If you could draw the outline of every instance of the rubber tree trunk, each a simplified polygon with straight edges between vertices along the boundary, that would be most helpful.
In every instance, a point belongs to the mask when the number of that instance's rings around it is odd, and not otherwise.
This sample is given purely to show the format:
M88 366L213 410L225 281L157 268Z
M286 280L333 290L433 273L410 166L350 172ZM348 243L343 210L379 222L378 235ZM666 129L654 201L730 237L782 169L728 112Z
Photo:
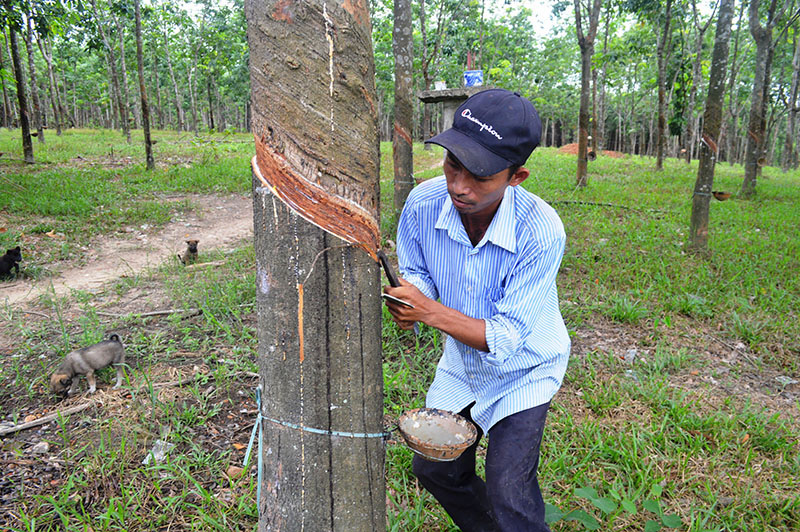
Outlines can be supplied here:
M577 186L584 187L588 185L588 141L590 122L590 84L592 73L592 58L594 54L594 44L601 6L600 0L593 0L592 4L581 7L581 2L575 0L576 33L581 53L581 82L579 116L577 165L576 182ZM584 34L583 23L588 23L587 30Z
M382 419L383 395L380 328L381 324L380 279L375 255L378 245L379 139L370 21L366 2L247 0L245 6L250 57L252 124L257 150L253 162L254 231L256 256L260 383L262 390L263 478L259 509L259 531L306 530L369 531L385 529L384 447Z
M703 122L702 145L699 156L699 168L693 195L690 234L690 245L694 250L701 251L707 249L709 217L709 206L713 182L715 166L719 154L718 143L722 120L722 108L725 91L725 80L734 7L734 0L722 0L721 2L713 52L708 92Z
M175 101L177 124L177 131L184 131L184 114L182 104L182 97L174 72L170 55L170 51L168 33L165 21L163 28L164 46L164 56L166 59L168 70L174 93Z
M395 63L395 95L393 149L394 183L394 209L398 221L408 195L414 186L413 171L412 133L413 129L413 50L411 0L394 0L393 48Z
M52 54L49 49L47 42L45 38L39 37L37 43L41 53L46 62L48 75L48 86L53 113L57 136L61 136L62 132L62 123L65 119L58 89L55 79L52 58Z
M770 88L771 65L774 51L773 40L773 30L790 3L786 2L777 15L778 0L771 0L768 7L766 24L762 25L759 10L760 0L752 0L749 9L749 23L750 31L756 43L756 47L753 89L751 95L751 104L748 125L745 159L745 174L740 193L742 197L749 198L755 195L758 176L761 168L766 162L767 146L766 117L768 96Z
M2 86L3 100L3 108L2 125L6 127L10 130L13 119L13 108L11 104L5 82L5 78L0 77L0 85ZM3 49L0 52L0 70L4 69L4 64L3 57L5 54L5 31L3 31L4 41L2 45Z
M793 58L792 67L793 75L788 98L787 131L785 140L783 162L782 166L784 172L798 167L797 132L798 115L800 117L800 102L798 99L800 95L800 38L795 34L795 48Z
M663 33L658 40L657 53L658 87L658 109L657 126L655 138L656 158L656 170L659 171L663 170L663 165L666 140L666 67L669 57L671 13L672 4L672 0L666 0Z
M97 27L106 50L110 72L110 78L113 98L116 102L119 114L120 127L128 143L130 143L130 128L128 120L128 111L122 97L114 50L104 28L107 23L105 19L100 17L96 2L96 0L91 1L92 6L95 17L98 22Z
M37 138L40 144L45 144L44 131L44 123L43 116L35 67L33 41L32 36L33 30L32 21L29 17L27 20L27 31L25 31L25 40L28 62L28 68L31 84L31 96L34 122L37 132Z
M125 115L122 120L127 121L129 125L127 133L127 139L130 143L130 125L128 112L130 108L130 103L128 83L125 47L124 28L118 16L113 16L113 19L117 28L120 48L120 72L121 78L120 82L121 86L121 94Z
M30 164L35 163L28 111L28 106L26 92L26 87L23 68L19 52L19 45L15 29L11 27L9 29L9 43L15 75L21 132L22 136L23 158L26 163Z
M140 0L135 0L135 26L137 53L137 64L141 105L144 140L146 155L146 166L147 170L153 170L155 166L153 154L150 127L150 113L144 74L142 33L141 16Z

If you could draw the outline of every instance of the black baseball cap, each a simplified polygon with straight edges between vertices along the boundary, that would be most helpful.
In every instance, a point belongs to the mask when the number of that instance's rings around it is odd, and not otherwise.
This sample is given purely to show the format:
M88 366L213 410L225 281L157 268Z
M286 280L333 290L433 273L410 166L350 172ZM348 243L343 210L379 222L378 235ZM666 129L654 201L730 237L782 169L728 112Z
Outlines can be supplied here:
M540 141L542 126L537 112L532 103L518 93L502 89L489 89L470 96L457 110L453 122L452 127L426 141L444 147L455 157L475 176L485 176L492 175L512 166L523 166Z

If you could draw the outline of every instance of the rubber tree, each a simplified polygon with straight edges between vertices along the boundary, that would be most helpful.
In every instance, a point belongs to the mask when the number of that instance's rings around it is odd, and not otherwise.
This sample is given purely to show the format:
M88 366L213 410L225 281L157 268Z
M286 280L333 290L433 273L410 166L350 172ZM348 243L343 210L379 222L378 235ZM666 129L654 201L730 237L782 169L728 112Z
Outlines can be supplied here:
M715 167L719 154L718 142L722 121L722 109L725 91L725 81L734 7L734 0L721 0L713 51L708 91L704 113L702 139L696 183L694 188L690 229L690 245L694 250L701 251L707 249L708 235L709 207Z
M324 1L246 0L245 9L250 56L252 122L256 154L252 162L257 301L262 428L260 530L308 530L371 531L385 529L385 508L380 280L376 254L379 243L379 147L377 107L369 12L365 0Z
M411 4L410 0L394 0L393 48L395 64L395 94L393 140L394 194L394 206L397 220L398 220L406 199L413 187L413 153L412 149L413 115L413 49Z
M745 173L740 192L741 196L747 198L755 196L757 180L760 169L766 162L767 139L766 122L767 101L770 90L771 67L776 43L773 39L773 30L789 6L789 2L785 1L779 10L779 0L770 0L766 10L766 22L762 24L760 8L761 0L751 0L749 10L749 27L756 44L756 50L754 64L754 77L748 125L745 158Z
M19 41L16 33L22 30L18 7L12 0L3 0L3 7L5 11L3 18L8 28L9 40L9 46L16 84L17 96L19 108L19 118L22 138L23 156L25 163L31 164L35 162L30 126L27 96L27 89L25 81L25 74L19 51Z
M662 27L657 40L657 69L658 75L657 79L658 87L658 113L656 133L656 165L655 169L659 171L663 170L663 162L665 155L665 150L667 131L666 109L667 105L666 98L666 67L669 60L669 52L671 40L671 32L670 28L672 15L672 0L666 0Z
M581 82L579 116L579 125L576 185L584 188L588 183L588 136L590 124L590 84L592 76L592 60L594 53L594 45L601 7L601 0L592 0L584 6L580 0L574 0L576 23L576 32L581 54ZM583 29L584 25L588 26L586 33Z
M143 49L141 14L140 0L135 0L134 4L135 14L135 31L137 55L137 65L143 129L146 158L146 166L147 170L151 170L155 169L150 128L150 111L148 102L144 72Z

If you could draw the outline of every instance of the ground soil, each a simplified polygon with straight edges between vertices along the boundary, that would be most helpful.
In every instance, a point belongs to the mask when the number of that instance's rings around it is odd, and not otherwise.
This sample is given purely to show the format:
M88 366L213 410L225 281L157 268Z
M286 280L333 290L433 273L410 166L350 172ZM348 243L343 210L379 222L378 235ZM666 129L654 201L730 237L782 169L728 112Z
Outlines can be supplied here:
M177 261L176 255L186 249L185 239L199 238L198 268L219 257L219 253L239 247L252 239L253 223L252 199L241 195L218 196L195 195L165 198L172 201L191 200L192 208L161 228L143 227L131 228L120 234L102 236L91 243L87 255L60 266L57 275L34 279L23 276L19 281L0 283L0 302L10 320L0 324L0 363L4 364L6 379L0 387L0 432L78 406L86 409L69 417L68 430L70 446L92 442L101 426L122 438L132 430L141 431L139 420L150 415L143 391L153 386L162 402L178 400L189 406L197 402L187 386L200 381L209 405L219 409L219 413L198 438L205 449L230 451L231 467L240 466L256 410L250 395L257 382L257 374L236 374L223 390L216 387L206 356L182 348L169 353L168 358L128 352L126 361L131 369L126 390L111 390L112 371L98 380L98 392L89 396L82 381L79 394L60 400L47 391L48 376L58 362L52 352L30 353L30 339L24 348L12 323L21 321L50 330L58 337L59 322L67 335L78 336L85 313L80 304L65 303L56 310L38 297L48 291L64 296L74 289L97 294L91 303L102 319L125 339L139 333L164 336L164 342L181 342L164 314L127 324L119 318L134 313L175 310L159 279L146 273L166 261ZM70 475L61 457L58 422L51 422L0 436L0 528L20 525L18 517L24 501L32 501L31 496L54 494ZM102 504L105 490L115 491L110 479L99 479L88 492L86 502ZM140 275L140 279L120 295L106 289L121 277ZM232 359L232 346L219 344L214 350L212 363L225 365ZM188 313L182 323L188 328L204 317ZM244 312L242 321L255 328L255 312ZM24 377L10 378L8 369L18 363ZM162 434L138 435L147 447ZM219 479L208 478L208 489L219 490ZM141 461L149 450L143 446L133 451ZM232 498L230 491L221 490L219 497Z
M577 155L578 151L578 143L571 143L563 146L559 148L559 153L567 154L572 155ZM621 158L625 156L623 153L609 150L600 150L597 156L606 156L614 158Z
M65 295L71 290L96 291L109 282L127 275L135 275L147 268L157 266L166 260L171 260L186 249L185 239L198 239L200 254L213 249L227 249L244 238L252 235L253 216L251 198L239 195L221 197L194 195L168 197L166 201L190 200L194 208L183 217L176 217L167 225L156 230L148 227L126 228L125 233L97 238L90 246L84 263L67 265L55 276L36 280L23 277L13 283L0 283L0 303L15 305L35 300L43 293L50 291L59 296Z
M140 429L136 421L149 415L147 396L138 392L153 384L162 400L179 398L189 404L195 400L183 384L203 379L203 392L219 413L198 438L204 448L230 450L231 466L240 465L256 411L250 396L258 375L242 374L223 390L215 386L209 366L229 363L234 346L219 344L212 360L182 348L170 352L169 358L146 359L144 354L131 353L132 382L122 390L112 390L109 377L100 382L96 395L79 394L60 402L46 391L48 373L56 362L50 353L30 353L19 347L13 328L0 323L0 363L8 366L18 359L43 358L39 372L13 381L27 383L0 386L0 429L91 402L87 409L71 417L68 436L71 442L91 441L93 432L113 421L121 432ZM67 265L57 277L2 284L0 301L7 301L8 315L18 320L50 322L56 330L54 310L41 304L38 294L51 288L61 295L75 289L100 293L91 303L111 317L172 308L161 281L145 275L130 289L119 295L101 289L122 276L137 274L174 257L185 248L184 239L198 238L201 258L213 250L237 247L252 237L252 201L243 196L195 196L190 199L199 208L159 229L136 228L125 234L98 238L85 264ZM615 323L595 314L574 331L572 356L578 364L591 363L592 358L616 356L619 363L597 365L605 372L620 372L619 378L636 378L636 365L653 358L659 342L686 349L694 358L689 370L670 377L670 385L684 389L695 398L699 409L713 410L730 398L757 405L800 422L800 411L794 406L800 399L800 383L786 384L786 377L760 363L745 346L689 319L661 328ZM59 424L52 422L4 436L0 441L0 514L13 522L21 504L33 495L53 495L70 476L61 457ZM581 397L580 387L567 378L557 400L576 412L591 416ZM165 335L178 346L181 340L162 316L135 325L140 333ZM77 332L84 309L71 304L58 316L69 332ZM93 500L99 505L116 489L100 480L86 490L86 505ZM149 446L160 434L142 435L147 444L135 450L137 461L145 457ZM206 488L217 492L224 483L209 477ZM203 316L187 316L184 325L189 327ZM242 318L255 328L254 311ZM140 382L144 364L151 382ZM33 449L49 441L49 451L39 452ZM222 489L218 497L230 498L236 495ZM0 531L6 520L0 516ZM120 334L134 334L131 329Z

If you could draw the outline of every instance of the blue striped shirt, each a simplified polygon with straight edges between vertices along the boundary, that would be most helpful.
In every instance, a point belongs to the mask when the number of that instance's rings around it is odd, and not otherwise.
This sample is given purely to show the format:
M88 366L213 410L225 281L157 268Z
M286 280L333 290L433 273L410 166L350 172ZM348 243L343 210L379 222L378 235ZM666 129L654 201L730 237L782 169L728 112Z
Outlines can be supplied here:
M566 236L558 215L548 204L523 188L509 186L497 211L482 240L473 247L459 216L448 195L445 178L441 177L427 181L413 189L406 202L399 222L397 250L401 275L429 297L468 316L485 320L488 353L472 348L448 336L433 382L427 394L426 406L457 412L475 402L471 410L472 418L485 432L504 417L549 402L561 385L569 357L570 340L560 312L555 279L564 251Z

